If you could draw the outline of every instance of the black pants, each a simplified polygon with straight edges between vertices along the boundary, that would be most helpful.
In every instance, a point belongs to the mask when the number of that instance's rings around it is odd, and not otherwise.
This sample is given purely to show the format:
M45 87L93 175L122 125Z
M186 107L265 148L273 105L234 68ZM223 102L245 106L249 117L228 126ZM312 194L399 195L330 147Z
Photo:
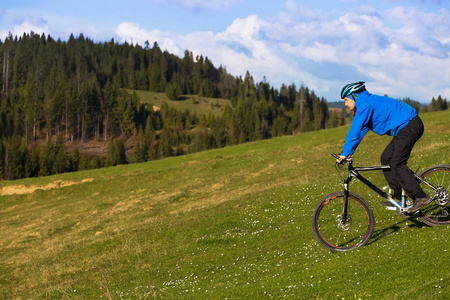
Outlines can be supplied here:
M406 164L410 156L412 150L416 142L423 134L424 130L424 126L419 116L416 116L403 128L398 132L397 136L394 137L383 152L381 156L381 163L384 165L389 165L392 170L384 171L384 175L389 185L393 190L403 188L408 196L413 199L419 194L422 190L418 182L415 178L412 172Z

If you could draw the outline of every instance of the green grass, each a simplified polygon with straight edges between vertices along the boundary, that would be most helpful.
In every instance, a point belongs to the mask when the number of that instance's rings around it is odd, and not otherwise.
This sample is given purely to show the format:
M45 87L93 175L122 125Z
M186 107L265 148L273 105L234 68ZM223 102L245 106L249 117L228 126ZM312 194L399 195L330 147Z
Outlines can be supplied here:
M403 219L377 205L382 200L357 182L352 185L352 190L360 194L373 206L376 222L375 233L368 245L347 253L329 253L316 242L311 227L311 215L316 204L324 195L341 188L330 152L339 152L349 126L284 137L151 162L40 178L1 182L2 192L11 186L40 187L32 193L0 196L0 299L151 299L242 299L265 298L326 299L446 299L450 298L449 243L450 227L444 226L430 228L413 219ZM425 134L415 147L409 164L414 169L437 163L449 163L450 141L450 111L422 115L426 128ZM379 157L390 138L367 134L354 156L357 165L379 164ZM44 187L58 180L73 185L44 190ZM370 172L368 178L383 186L382 173Z
M163 102L166 102L169 106L183 111L188 108L192 112L197 112L197 114L204 114L208 115L210 112L214 115L222 115L224 107L231 104L230 100L224 99L213 98L205 97L201 97L197 95L182 95L178 101L169 100L165 93L160 93L147 91L143 91L137 90L136 93L139 97L142 103L150 104L156 107L161 108Z

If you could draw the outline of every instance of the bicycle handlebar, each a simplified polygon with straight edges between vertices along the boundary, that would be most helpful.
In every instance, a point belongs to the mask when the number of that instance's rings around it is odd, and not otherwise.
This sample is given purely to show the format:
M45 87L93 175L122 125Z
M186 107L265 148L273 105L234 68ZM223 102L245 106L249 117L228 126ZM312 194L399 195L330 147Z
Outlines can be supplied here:
M340 159L340 156L338 154L332 153L330 154L337 159Z
M352 162L353 160L353 158L351 157L346 157L346 158L342 160L339 164L344 164L348 162ZM337 159L341 159L341 158L338 154L334 153L331 153L331 155Z

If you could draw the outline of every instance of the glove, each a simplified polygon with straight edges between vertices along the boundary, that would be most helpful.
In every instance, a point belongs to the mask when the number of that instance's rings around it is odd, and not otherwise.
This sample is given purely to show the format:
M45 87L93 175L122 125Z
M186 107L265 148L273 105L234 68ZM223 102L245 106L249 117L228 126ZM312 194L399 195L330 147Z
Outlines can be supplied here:
M341 164L348 158L345 156L339 155L339 158L336 158L336 163Z

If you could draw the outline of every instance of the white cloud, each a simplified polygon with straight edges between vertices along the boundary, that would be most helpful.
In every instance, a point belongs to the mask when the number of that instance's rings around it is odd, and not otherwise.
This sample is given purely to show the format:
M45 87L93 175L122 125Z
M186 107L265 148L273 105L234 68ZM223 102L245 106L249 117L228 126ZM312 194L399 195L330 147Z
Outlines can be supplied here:
M450 31L450 24L448 20L450 16L449 12L442 10L437 13L420 12L410 8L399 7L386 11L387 20L391 22L395 22L400 25L399 29L395 32L395 39L401 42L404 47L412 48L427 55L445 57L448 55L448 50L449 42L448 38Z
M121 38L122 42L126 42L130 43L137 44L144 46L147 41L149 42L150 46L152 46L154 42L157 42L160 48L169 52L176 55L181 56L184 51L180 46L179 42L182 37L178 35L158 30L148 30L143 28L138 24L126 22L122 22L116 29L115 33Z
M310 45L301 45L293 46L289 44L285 43L281 44L280 46L285 52L298 57L302 57L309 60L316 62L328 62L339 63L340 59L337 53L337 48L331 45L318 42L314 42Z
M34 32L35 34L39 34L39 35L43 34L47 35L52 33L51 32L47 25L41 26L43 25L39 25L33 24L28 21L25 21L22 23L14 26L12 30L13 31L7 30L0 30L0 39L4 40L8 37L10 33L11 33L13 37L20 37L25 33L29 34L30 32Z
M282 52L295 56L308 65L314 63L307 69L311 74L315 74L319 81L317 85L327 85L329 89L338 91L346 78L344 72L354 70L353 79L348 79L356 81L362 79L367 81L369 86L374 86L373 92L382 94L387 93L395 97L409 97L427 102L434 94L449 97L447 84L450 80L450 43L450 33L449 12L443 9L436 13L422 12L412 8L399 7L381 12L369 7L341 15L322 11L316 19L312 18L308 10L290 3L290 11L284 11L279 21L272 25L271 37L280 36ZM319 75L324 65L327 69L326 74L335 74L335 78ZM302 13L307 17L302 19Z
M37 34L51 34L52 32L49 25L47 21L38 14L25 10L19 10L15 11L7 10L2 10L0 7L0 39L5 40L11 33L13 37L21 37L24 33L28 34L32 31ZM7 28L9 29L2 29Z

